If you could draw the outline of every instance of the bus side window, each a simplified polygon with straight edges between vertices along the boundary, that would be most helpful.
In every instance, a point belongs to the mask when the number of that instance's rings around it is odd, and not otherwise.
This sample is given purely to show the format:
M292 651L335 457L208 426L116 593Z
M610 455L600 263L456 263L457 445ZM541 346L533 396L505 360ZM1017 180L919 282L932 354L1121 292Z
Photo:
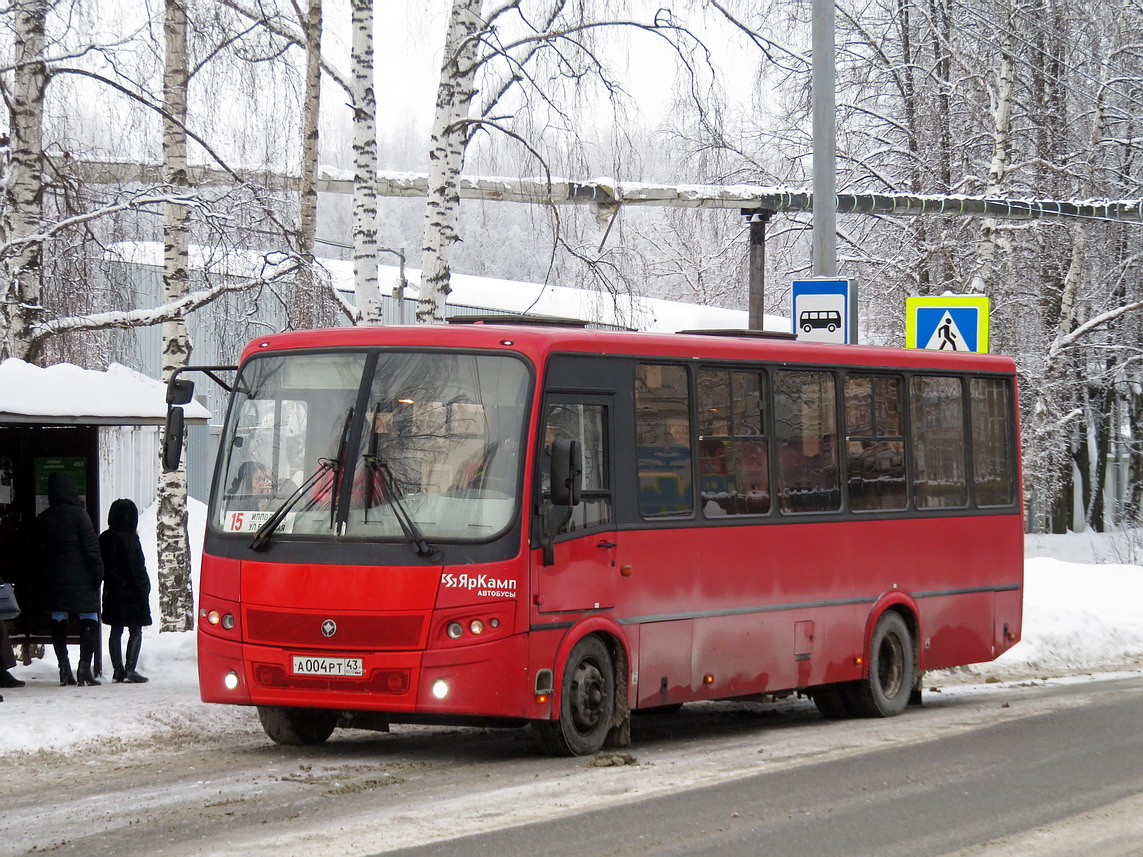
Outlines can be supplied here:
M766 514L771 508L767 443L763 407L765 401L766 376L758 372L704 369L698 372L698 394L700 486L704 516L709 517L748 514Z
M966 475L963 399L961 378L918 375L912 378L910 386L913 457L913 498L918 509L962 507L968 503Z
M784 371L775 372L774 383L775 436L778 448L777 465L777 490L780 510L785 513L818 512L836 511L840 509L840 490L837 435L836 381L833 373L821 371Z
M693 510L693 474L689 396L686 369L681 366L642 364L635 369L635 391L637 459L639 494L639 511L645 517L690 514Z
M901 416L902 380L898 377L848 375L845 380L844 390L846 429L845 457L849 508L855 511L900 510L907 508L907 496Z

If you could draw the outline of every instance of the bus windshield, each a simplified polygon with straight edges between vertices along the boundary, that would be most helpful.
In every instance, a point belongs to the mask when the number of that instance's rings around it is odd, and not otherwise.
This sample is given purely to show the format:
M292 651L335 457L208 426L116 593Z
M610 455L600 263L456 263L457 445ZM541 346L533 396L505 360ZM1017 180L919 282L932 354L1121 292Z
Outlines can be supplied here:
M521 360L505 356L456 353L345 352L269 355L249 360L239 376L222 442L221 482L213 495L212 526L229 533L255 533L284 503L289 509L275 531L275 538L344 535L388 541L409 540L411 531L429 541L483 541L498 535L513 522L518 503L528 370Z

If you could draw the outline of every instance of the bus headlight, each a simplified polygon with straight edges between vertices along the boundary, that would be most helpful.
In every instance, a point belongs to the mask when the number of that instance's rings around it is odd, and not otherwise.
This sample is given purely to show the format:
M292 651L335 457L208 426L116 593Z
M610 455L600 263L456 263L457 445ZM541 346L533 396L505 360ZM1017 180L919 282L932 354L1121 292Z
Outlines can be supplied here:
M240 680L237 672L231 670L225 675L223 682L225 687L229 690L233 691L239 686Z
M462 626L457 622L452 622L447 626L446 633L452 639L459 639L463 632Z
M433 696L439 700L443 700L448 695L449 689L448 683L444 679L439 679L433 683L431 690Z

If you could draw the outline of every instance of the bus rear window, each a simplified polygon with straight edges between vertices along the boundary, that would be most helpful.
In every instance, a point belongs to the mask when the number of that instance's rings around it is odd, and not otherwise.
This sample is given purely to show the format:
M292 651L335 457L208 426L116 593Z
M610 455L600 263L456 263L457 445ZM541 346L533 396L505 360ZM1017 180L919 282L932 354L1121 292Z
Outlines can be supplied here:
M972 378L970 382L971 416L973 447L973 479L977 506L1005 506L1015 503L1016 495L1014 436L1012 421L1011 387L1006 378Z

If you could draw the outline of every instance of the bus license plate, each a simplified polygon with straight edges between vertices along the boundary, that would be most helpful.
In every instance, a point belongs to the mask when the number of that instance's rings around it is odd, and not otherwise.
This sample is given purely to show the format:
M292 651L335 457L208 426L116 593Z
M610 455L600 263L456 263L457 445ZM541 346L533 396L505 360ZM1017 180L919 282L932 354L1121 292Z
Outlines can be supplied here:
M334 658L293 656L293 674L300 675L346 676L355 676L359 677L363 675L362 658Z

